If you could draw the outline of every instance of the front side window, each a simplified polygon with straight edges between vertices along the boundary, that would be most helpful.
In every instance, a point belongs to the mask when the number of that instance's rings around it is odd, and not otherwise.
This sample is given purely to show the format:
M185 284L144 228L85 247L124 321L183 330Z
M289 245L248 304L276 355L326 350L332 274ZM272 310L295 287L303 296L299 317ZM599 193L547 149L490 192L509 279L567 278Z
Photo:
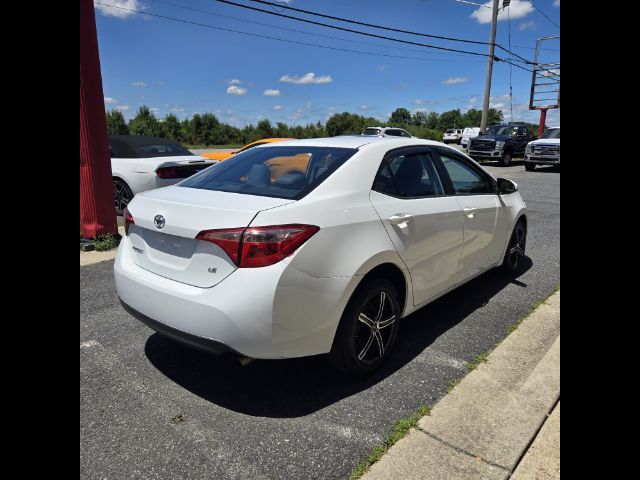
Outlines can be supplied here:
M336 169L347 161L358 150L345 148L290 146L292 147L271 147L249 149L211 167L179 183L178 186L185 187L298 200L302 198L328 178Z
M397 197L422 197L444 195L444 189L435 169L432 157L427 153L416 153L407 155L399 155L384 161L374 183L373 189L378 192Z
M489 179L468 165L464 161L446 153L440 153L440 157L448 173L453 185L456 194L465 195L472 194L493 193L492 185Z

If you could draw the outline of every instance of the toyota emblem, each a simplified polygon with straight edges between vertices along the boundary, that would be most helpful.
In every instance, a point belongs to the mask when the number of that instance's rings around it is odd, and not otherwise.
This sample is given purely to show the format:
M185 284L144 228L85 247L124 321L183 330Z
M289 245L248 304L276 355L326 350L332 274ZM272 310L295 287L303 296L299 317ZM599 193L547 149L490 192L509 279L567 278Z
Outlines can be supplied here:
M161 229L164 228L165 224L165 218L161 215L156 215L154 218L154 224L157 229Z

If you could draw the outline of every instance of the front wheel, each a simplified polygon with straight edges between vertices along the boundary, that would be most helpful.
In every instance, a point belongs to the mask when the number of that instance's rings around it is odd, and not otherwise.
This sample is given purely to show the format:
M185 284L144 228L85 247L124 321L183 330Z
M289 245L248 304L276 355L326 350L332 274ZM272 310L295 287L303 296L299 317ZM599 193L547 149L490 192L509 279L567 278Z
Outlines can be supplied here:
M330 362L338 369L348 374L355 375L361 375L370 373L380 367L393 349L397 336L399 325L400 307L397 290L391 282L382 278L371 280L359 287L349 302L340 321L329 357Z
M520 220L515 226L508 246L505 255L502 266L506 273L513 274L519 272L522 267L525 254L527 229L524 221Z
M505 151L499 162L500 166L506 167L510 165L512 159L512 155L510 151Z
M534 171L536 167L536 164L532 163L525 163L525 167L526 171Z

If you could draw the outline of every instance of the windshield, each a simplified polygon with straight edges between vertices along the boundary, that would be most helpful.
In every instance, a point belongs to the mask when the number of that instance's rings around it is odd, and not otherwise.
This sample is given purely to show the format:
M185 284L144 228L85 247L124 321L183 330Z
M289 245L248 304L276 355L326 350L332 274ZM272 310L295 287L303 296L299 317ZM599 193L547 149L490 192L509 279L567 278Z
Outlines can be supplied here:
M296 146L294 147L268 147L249 149L211 167L179 183L180 187L184 187L299 200L305 196L323 182L340 166L357 151L356 149L321 147L310 147Z
M512 135L513 132L515 127L513 126L496 125L488 128L487 127L486 134L503 135Z
M145 145L140 145L138 148L139 152L144 156L152 157L157 156L177 156L194 155L192 153L183 147L177 144L149 144Z
M540 138L543 139L560 139L560 128L553 128L546 130Z

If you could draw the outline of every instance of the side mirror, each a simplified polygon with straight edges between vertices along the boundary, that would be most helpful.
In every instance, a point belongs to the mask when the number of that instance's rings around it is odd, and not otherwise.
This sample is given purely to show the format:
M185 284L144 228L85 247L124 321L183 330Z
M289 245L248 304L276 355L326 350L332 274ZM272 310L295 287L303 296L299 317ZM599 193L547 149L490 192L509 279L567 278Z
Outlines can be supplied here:
M511 180L503 178L498 178L497 180L498 194L500 195L513 193L517 191L518 187L516 183Z

